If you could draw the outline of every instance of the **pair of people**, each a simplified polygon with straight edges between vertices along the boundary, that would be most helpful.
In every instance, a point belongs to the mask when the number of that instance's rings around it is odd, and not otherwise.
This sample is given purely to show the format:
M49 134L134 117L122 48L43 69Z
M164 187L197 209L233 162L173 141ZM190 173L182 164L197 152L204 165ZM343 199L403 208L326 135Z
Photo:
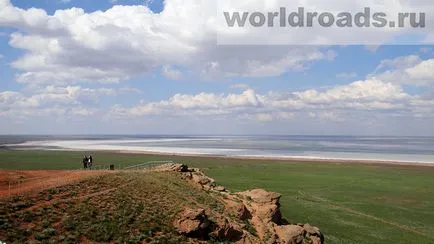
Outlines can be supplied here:
M87 156L85 155L83 158L83 165L84 169L88 169L86 168L92 169L93 160L91 155Z

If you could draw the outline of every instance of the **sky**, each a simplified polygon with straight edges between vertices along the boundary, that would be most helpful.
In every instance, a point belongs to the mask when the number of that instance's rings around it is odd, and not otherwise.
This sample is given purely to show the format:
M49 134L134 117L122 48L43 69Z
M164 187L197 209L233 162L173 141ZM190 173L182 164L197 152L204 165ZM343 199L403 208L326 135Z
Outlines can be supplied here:
M434 45L378 45L374 46L352 45L307 46L291 45L219 45L213 15L215 11L208 0L147 0L103 0L99 1L77 0L0 0L0 134L243 134L341 135L434 136Z

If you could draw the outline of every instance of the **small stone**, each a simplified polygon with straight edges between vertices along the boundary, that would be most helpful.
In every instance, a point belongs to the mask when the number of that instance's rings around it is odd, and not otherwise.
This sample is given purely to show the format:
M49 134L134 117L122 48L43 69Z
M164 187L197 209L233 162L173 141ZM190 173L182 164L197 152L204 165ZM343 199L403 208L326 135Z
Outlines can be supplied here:
M222 192L226 191L225 187L221 186L217 186L213 189L220 192Z

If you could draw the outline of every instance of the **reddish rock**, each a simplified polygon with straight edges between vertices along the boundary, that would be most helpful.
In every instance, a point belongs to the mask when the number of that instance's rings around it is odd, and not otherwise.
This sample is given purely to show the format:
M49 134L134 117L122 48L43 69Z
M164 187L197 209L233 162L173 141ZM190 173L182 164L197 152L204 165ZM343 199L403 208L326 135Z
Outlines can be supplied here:
M280 210L280 193L268 192L262 189L257 189L233 194L221 186L216 186L214 179L207 177L204 173L197 169L188 169L188 166L170 164L158 168L158 170L182 172L181 175L182 179L190 180L212 194L225 203L225 213L217 214L214 212L211 218L213 222L209 221L204 209L187 209L179 215L173 224L180 234L205 240L211 238L238 243L297 244L324 244L324 238L319 228L306 224L289 225L287 221L282 218Z
M210 178L205 176L198 173L193 173L192 176L192 180L196 183L200 184L201 185L208 185L215 181L214 180Z
M216 224L214 233L217 238L221 240L226 240L234 242L240 241L243 237L244 236L244 232L241 227L229 222L228 219L224 218L225 219L220 219Z
M310 224L305 224L303 227L304 229L307 233L308 234L312 236L312 235L315 236L321 236L321 233L319 228L311 226Z
M205 214L205 209L185 209L174 222L174 226L180 234L188 236L201 237L206 237L206 229L209 227L210 223Z
M249 200L244 200L251 203L244 205L248 205L248 210L254 215L261 219L266 226L270 222L278 224L281 222L281 217L280 206L279 202L281 195L277 193L269 192L262 189L256 189L254 190L238 193L238 194Z
M302 244L304 239L305 239L305 230L301 227L297 225L282 225L284 226L280 226L276 227L276 231L279 237L280 243L285 244Z
M182 172L188 172L188 166L183 164L169 163L168 164L164 164L156 167L153 169L156 171L165 171Z
M250 198L253 202L258 203L263 203L268 204L273 203L271 204L276 204L279 202L281 195L282 194L272 192L268 192L262 189L256 189L252 190L239 193L241 195Z
M305 224L303 227L306 232L306 236L310 239L310 244L322 244L324 241L324 237L320 231L320 229L309 224Z
M251 216L245 205L241 202L236 202L231 200L227 200L226 203L226 208L229 213L238 219L243 220L245 220L251 217Z
M308 244L323 244L324 242L323 238L321 237L314 236L310 236L310 243Z

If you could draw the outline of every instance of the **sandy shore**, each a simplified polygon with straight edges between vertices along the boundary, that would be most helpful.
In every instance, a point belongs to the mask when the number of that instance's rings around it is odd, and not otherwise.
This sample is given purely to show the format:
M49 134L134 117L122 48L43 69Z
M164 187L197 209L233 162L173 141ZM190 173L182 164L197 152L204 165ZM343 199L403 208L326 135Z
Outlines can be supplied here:
M401 161L385 160L375 160L353 159L324 158L304 157L277 157L255 156L229 156L215 155L197 154L163 153L148 152L142 151L137 151L120 150L116 151L104 151L106 152L119 153L124 154L147 155L171 156L190 157L194 157L206 159L214 158L215 159L236 159L240 160L261 161L265 160L275 162L290 162L313 163L318 163L341 164L361 164L384 165L398 165L402 166L425 167L434 167L434 163L422 162Z
M271 162L313 163L344 164L360 164L383 165L396 165L414 167L434 167L434 162L402 161L389 160L367 159L358 159L336 158L327 158L307 157L280 156L231 156L195 153L172 153L149 151L125 150L117 150L97 149L93 152L118 153L123 154L146 155L153 156L151 155L166 156L191 157L207 159L231 159L255 161L261 162L265 160ZM19 151L51 151L88 152L89 150L58 148L41 148L35 149L15 147L8 147L4 149Z

